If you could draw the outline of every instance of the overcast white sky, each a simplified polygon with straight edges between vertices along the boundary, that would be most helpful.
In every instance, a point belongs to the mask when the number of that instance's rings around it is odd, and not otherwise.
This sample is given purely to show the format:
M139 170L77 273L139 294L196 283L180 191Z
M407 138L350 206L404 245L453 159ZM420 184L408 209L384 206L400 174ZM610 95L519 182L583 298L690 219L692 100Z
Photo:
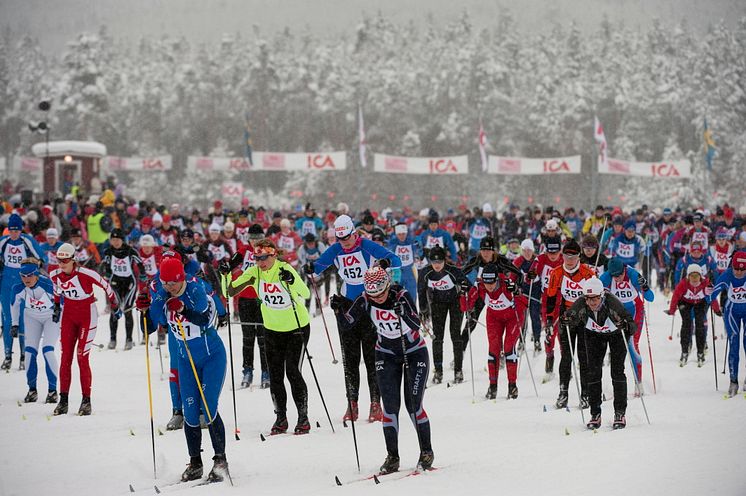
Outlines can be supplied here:
M702 33L709 24L724 18L730 25L746 13L746 0L522 0L515 2L500 0L258 0L0 0L0 26L5 31L10 28L15 39L21 33L28 33L39 39L46 50L58 52L66 42L82 31L95 31L104 24L115 38L136 41L143 36L182 35L195 42L213 42L224 33L233 33L243 30L248 34L253 32L252 25L257 24L263 34L270 34L288 26L296 32L305 31L335 35L353 32L355 26L364 16L382 12L388 17L402 23L412 21L426 23L428 14L437 25L443 25L467 9L476 27L490 26L504 8L509 7L520 26L528 32L540 29L547 23L555 22L568 23L574 18L582 27L595 29L605 14L613 21L623 22L630 26L646 26L654 16L676 22L684 18Z

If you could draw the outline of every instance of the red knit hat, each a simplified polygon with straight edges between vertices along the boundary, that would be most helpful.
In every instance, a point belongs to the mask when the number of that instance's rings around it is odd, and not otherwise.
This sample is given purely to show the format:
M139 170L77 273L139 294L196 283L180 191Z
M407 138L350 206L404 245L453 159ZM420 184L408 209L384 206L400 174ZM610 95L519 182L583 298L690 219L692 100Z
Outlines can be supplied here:
M160 279L163 283L170 282L181 282L185 280L185 273L183 265L179 259L177 258L168 257L163 259L160 265Z

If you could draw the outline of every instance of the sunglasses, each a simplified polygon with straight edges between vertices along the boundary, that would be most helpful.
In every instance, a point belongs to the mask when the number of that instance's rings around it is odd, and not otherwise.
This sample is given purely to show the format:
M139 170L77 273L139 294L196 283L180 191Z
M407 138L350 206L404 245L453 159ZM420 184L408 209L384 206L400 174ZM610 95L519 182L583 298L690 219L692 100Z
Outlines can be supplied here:
M58 258L58 263L61 264L65 264L73 261L73 258Z
M600 295L596 295L594 296L586 296L586 301L596 301L600 299L601 297Z
M263 255L256 255L255 258L258 261L264 261L273 256L275 256L271 254L267 254Z
M21 274L21 277L24 278L29 278L35 276L39 275L38 274L37 272L32 272L34 273L26 274Z
M165 281L161 280L161 282L162 286L167 287L174 286L180 283L178 282L180 281Z
M351 233L347 235L342 237L337 236L336 239L340 241L344 241L349 239L352 235L352 233Z

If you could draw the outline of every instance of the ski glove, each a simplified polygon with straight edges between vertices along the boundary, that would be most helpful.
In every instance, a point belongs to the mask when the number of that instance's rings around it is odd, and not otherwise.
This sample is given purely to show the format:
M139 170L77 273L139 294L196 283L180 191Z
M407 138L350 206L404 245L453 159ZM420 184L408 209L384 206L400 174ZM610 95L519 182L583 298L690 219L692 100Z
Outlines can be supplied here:
M713 305L713 311L716 316L721 317L723 316L722 310L718 307L715 306L717 305Z
M665 308L664 313L670 316L674 315L676 313L670 310L671 309L666 309Z
M505 281L506 289L514 294L518 294L519 290L518 285L516 285L514 281L510 280L506 280L508 281Z
M61 307L59 303L55 303L52 316L52 320L54 323L58 323L60 319L61 313Z
M471 287L471 283L468 281L462 281L459 286L459 292L463 294L467 294L469 291Z
M242 265L243 261L243 257L242 256L239 252L235 252L231 257L229 263L231 271L232 270L234 270Z
M420 311L419 315L420 319L422 322L429 321L430 319L430 312L424 309Z
M166 305L168 310L173 312L180 313L184 310L184 303L177 297L172 297L167 301Z
M527 272L526 276L529 282L535 279L537 275L537 272L532 268Z
M313 261L308 261L304 266L304 270L307 274L311 274L315 272L315 268L314 263Z
M640 275L638 279L642 292L646 292L650 289L649 285L647 281L644 277Z
M149 293L147 289L139 293L135 303L136 307L139 311L144 311L148 309L150 305L150 297Z
M350 305L350 301L346 298L337 294L331 295L330 305L334 312L337 313L340 311L347 311Z
M390 267L390 262L388 259L384 258L379 260L378 261L378 266L383 269L385 270Z
M19 331L19 326L17 325L12 325L10 330L11 336L12 338L18 337Z
M280 267L279 272L280 280L290 285L294 284L295 278L292 272L281 267Z
M218 267L218 271L223 275L227 275L231 273L231 271L230 262L227 260L223 260L219 263Z
M228 315L226 312L226 314L218 316L218 327L224 327L228 322Z

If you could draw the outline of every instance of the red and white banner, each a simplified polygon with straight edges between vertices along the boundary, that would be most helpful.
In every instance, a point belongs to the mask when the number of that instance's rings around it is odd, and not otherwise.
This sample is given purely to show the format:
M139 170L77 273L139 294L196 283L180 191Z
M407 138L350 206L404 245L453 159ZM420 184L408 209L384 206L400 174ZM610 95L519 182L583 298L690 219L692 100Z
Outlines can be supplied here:
M492 174L509 175L575 174L581 174L581 158L578 154L577 156L554 158L530 158L508 157L489 156L488 173Z
M43 158L31 157L25 157L15 156L13 162L13 167L15 171L32 172L41 172L43 169Z
M253 160L253 166L247 161L245 157L229 158L201 157L189 156L187 162L188 170L221 171L239 171L244 170L267 171L295 171L306 170L333 171L346 169L346 152L310 153L286 153L254 152L252 156Z
M489 167L488 166L488 162L486 150L487 142L487 138L480 118L479 127L478 141L481 163L482 171L487 172Z
M468 159L466 155L462 156L438 157L404 157L374 154L374 168L375 172L407 174L420 174L441 175L464 174L468 174Z
M606 167L600 163L598 165L598 173L630 176L651 177L680 178L691 178L691 164L689 160L668 161L654 162L632 162L608 158Z
M104 166L107 171L163 171L172 169L172 155L164 155L153 157L124 157L108 156L104 158Z
M222 183L221 190L221 197L224 199L238 199L240 200L243 196L244 191L244 187L242 183L238 182L226 182L228 181Z

